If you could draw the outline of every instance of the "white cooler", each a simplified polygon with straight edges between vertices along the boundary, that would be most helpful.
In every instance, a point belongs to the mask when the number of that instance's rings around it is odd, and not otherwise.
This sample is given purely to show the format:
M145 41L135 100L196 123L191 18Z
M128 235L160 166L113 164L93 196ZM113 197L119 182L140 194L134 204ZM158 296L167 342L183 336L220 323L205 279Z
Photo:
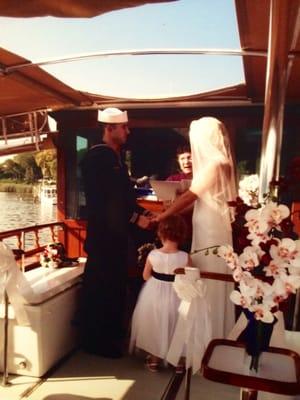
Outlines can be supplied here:
M84 269L84 264L73 267L50 269L43 267L24 273L34 292L34 298L30 303L23 306L27 313L30 322L30 326L22 326L17 323L13 309L9 304L8 346L8 357L7 364L9 373L39 377L46 373L57 361L73 349L78 344L78 330L73 322L78 306L81 276ZM2 303L0 313L0 358L0 367L3 372L3 324L4 308Z

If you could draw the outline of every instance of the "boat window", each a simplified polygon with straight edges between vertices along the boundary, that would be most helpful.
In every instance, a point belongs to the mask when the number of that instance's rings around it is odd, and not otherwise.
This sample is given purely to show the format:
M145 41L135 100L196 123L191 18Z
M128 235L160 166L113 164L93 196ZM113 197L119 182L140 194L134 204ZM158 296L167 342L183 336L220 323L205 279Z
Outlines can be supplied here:
M77 164L78 188L78 200L76 217L80 219L85 218L86 214L85 211L86 201L85 199L83 183L81 175L80 163L85 153L87 152L88 148L88 139L85 137L80 136L76 136L76 151L77 161L76 166Z
M170 175L176 171L176 151L178 146L187 142L187 129L173 128L136 128L131 130L128 143L128 148L126 152L128 162L130 162L130 168L132 177L137 178L147 175L159 179L165 179ZM81 129L77 131L79 132L62 134L62 139L65 143L64 145L67 150L64 155L66 164L66 197L67 201L66 208L66 217L72 219L85 219L86 217L84 189L81 175L80 162L85 153L89 147L95 144L95 138L99 136L99 132L95 129Z
M260 165L260 158L261 140L262 134L261 130L252 128L245 128L238 130L235 142L235 150L236 160L238 179L245 175L258 174Z
M95 138L100 135L97 129L82 128L75 132L74 131L66 132L62 136L63 146L66 150L64 153L65 161L66 183L66 197L67 201L66 206L66 218L75 219L85 219L85 199L83 190L83 186L79 164L84 154L90 146L94 144Z
M238 181L245 175L259 174L261 150L262 130L254 128L245 128L237 130L235 141L235 150ZM286 124L283 133L280 168L279 175L282 176L286 176L290 165L293 159L300 156L300 135L295 135L294 126ZM300 198L300 189L298 193L292 193L288 190L281 193L282 198L280 199L285 203L289 204L296 198Z

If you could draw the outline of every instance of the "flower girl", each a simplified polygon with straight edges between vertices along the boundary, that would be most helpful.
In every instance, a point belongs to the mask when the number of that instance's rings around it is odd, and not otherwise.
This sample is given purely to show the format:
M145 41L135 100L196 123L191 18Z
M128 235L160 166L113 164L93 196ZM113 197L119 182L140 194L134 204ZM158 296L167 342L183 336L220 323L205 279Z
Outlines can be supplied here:
M180 300L174 289L173 284L175 277L174 270L178 268L182 268L191 264L191 259L188 253L178 249L178 247L185 239L186 226L182 217L178 215L173 215L160 222L158 226L158 236L162 244L161 248L152 250L147 257L143 273L143 277L146 281L141 291L133 314L131 335L130 342L130 351L132 352L134 348L141 349L147 352L146 365L150 371L156 372L161 361L166 359L177 321L178 311Z

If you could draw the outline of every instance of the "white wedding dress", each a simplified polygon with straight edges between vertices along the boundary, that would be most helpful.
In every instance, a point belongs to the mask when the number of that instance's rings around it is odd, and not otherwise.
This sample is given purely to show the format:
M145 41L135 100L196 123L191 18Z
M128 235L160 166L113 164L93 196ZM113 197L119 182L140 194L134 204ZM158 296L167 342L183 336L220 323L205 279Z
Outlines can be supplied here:
M236 188L234 174L234 167L231 155L228 134L223 124L214 118L206 117L192 122L190 130L190 137L193 165L193 178L190 190L199 198L195 201L193 216L193 227L192 252L201 249L212 246L232 244L232 233L231 229L232 211L227 202L236 198ZM229 296L234 287L234 283L210 279L204 279L207 286L207 300L211 307L212 327L212 338L225 338L234 326L234 305L230 300ZM208 256L202 251L192 255L193 266L200 268L200 273L204 271L220 273L225 273L231 276L231 272L224 261L210 251Z
M205 196L195 202L193 217L193 229L192 252L199 249L217 245L232 244L232 234L230 226L230 221L227 215L223 215L211 206ZM228 297L234 288L233 283L210 279L205 279L205 283L207 287L207 301L211 308L212 326L212 338L225 338L234 326L234 305ZM205 252L200 252L192 255L193 266L200 268L200 272L204 271L231 274L229 269L224 260L213 254L210 250L209 255L205 255Z

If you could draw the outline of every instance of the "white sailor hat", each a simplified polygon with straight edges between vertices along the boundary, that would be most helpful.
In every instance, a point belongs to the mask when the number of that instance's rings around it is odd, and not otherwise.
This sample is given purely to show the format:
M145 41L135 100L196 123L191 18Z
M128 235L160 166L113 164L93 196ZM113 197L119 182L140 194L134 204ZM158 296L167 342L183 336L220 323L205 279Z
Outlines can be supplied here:
M127 111L122 111L117 108L107 108L102 111L100 109L98 112L98 121L105 123L114 124L123 123L127 123L128 121Z

